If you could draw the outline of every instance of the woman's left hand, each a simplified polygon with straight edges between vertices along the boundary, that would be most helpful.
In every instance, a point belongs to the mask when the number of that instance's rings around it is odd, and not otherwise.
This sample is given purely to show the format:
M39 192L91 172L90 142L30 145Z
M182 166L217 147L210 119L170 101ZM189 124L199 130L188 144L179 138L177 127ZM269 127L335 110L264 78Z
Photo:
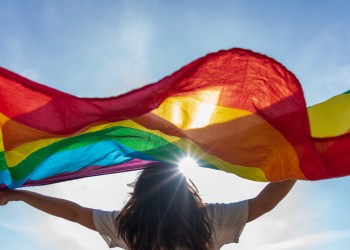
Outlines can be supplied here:
M10 200L10 192L12 191L0 191L0 206L3 206L7 204Z

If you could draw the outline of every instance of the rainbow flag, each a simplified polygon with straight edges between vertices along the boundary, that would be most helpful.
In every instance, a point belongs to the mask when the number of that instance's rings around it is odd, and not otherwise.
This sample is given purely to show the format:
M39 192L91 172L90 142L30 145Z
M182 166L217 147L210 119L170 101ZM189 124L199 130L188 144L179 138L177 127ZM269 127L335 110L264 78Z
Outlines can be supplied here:
M350 117L350 92L345 93L307 109L302 90L297 78L282 65L269 57L242 49L232 49L210 54L187 65L171 75L157 82L116 97L106 98L80 98L31 81L7 70L0 68L0 181L1 187L13 189L22 186L41 185L79 178L139 169L154 161L174 162L189 154L198 160L201 166L225 171L249 179L259 181L278 181L289 178L295 179L316 180L350 175L350 137L349 133Z

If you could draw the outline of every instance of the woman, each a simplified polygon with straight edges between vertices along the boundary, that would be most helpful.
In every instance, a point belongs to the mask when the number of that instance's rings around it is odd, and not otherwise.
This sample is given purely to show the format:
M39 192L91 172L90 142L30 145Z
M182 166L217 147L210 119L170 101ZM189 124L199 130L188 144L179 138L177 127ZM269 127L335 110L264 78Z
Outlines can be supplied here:
M121 211L109 212L82 207L72 202L42 195L27 191L0 191L0 204L4 205L11 201L22 201L42 211L80 224L93 230L98 231L110 247L120 247L126 249L148 249L153 250L166 249L196 249L200 250L219 249L225 244L237 242L246 223L259 217L273 208L281 201L294 185L294 180L268 184L258 196L252 199L236 203L224 204L203 204L197 189L194 184L182 175L176 166L163 163L154 163L147 167L133 184L134 189L127 203Z

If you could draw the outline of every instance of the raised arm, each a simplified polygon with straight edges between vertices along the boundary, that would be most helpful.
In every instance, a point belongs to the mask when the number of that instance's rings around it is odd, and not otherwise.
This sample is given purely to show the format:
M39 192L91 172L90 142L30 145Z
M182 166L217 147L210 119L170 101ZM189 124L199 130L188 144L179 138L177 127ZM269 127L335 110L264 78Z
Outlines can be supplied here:
M73 202L67 200L51 197L28 191L23 191L11 190L9 191L0 191L0 205L5 205L9 202L14 201L22 201L37 209L52 215L63 218L70 221L78 223L84 226L93 230L96 230L93 220L92 209L83 207Z
M285 180L287 181L270 183L254 198L249 200L249 207L248 222L249 222L272 210L283 198L287 195L294 185L296 181L294 180Z

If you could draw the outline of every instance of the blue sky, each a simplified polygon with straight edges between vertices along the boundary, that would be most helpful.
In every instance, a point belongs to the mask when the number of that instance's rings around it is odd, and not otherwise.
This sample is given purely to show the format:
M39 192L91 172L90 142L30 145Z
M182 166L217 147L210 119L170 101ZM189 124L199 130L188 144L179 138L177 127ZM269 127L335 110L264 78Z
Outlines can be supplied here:
M0 0L0 65L36 81L78 96L103 97L120 94L158 80L197 58L214 51L236 47L247 48L270 56L281 62L298 77L303 86L308 106L350 89L350 18L349 14L350 4L345 0L324 1L278 0L220 1L132 1L103 0L99 1L79 0L55 0L40 1ZM248 224L238 245L229 245L224 249L347 249L350 242L350 217L348 213L350 199L347 193L350 187L350 178L345 178L314 182L298 182L292 193L272 212L258 220ZM44 215L19 202L0 208L0 249L102 249L107 248L97 234L73 224ZM42 193L71 199L83 205L105 209L116 209L121 207L127 195L126 184L135 179L135 173L127 173L86 179L31 189ZM201 170L192 176L198 185L205 200L223 202L233 201L253 197L264 185L240 179L232 175Z

